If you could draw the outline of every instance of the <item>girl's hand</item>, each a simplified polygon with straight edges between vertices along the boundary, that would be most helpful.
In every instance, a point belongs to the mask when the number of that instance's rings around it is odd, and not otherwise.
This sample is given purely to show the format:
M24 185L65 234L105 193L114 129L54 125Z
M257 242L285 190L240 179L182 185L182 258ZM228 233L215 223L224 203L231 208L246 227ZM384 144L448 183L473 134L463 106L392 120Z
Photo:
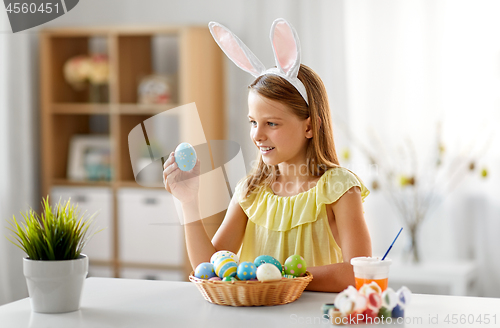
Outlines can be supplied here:
M200 166L200 162L198 158L193 170L187 171L183 171L179 169L177 164L175 161L174 153L172 151L164 165L163 178L165 189L169 192L182 203L185 204L198 201L199 184Z

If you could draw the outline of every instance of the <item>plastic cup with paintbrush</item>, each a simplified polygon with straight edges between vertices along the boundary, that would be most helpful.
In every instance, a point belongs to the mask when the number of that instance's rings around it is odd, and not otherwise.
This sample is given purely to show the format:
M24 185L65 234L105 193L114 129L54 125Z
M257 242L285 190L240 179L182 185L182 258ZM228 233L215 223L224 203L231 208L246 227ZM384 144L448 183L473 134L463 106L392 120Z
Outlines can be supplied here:
M402 227L382 258L378 257L360 257L352 258L350 263L353 267L355 277L356 289L360 289L364 284L368 284L374 281L384 292L388 286L388 281L389 269L392 262L392 260L386 257L403 229Z

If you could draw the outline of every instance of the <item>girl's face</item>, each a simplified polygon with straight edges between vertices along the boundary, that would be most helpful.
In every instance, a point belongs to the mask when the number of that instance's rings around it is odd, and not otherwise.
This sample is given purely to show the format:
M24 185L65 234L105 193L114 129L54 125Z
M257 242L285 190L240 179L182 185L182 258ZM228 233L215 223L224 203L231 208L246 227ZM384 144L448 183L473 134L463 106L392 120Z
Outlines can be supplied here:
M250 137L261 153L264 162L268 165L276 165L282 163L299 165L306 162L307 140L312 137L312 132L310 122L310 118L303 120L299 119L287 106L277 101L266 98L254 91L250 91L248 99L249 112L248 116L251 127L250 130Z

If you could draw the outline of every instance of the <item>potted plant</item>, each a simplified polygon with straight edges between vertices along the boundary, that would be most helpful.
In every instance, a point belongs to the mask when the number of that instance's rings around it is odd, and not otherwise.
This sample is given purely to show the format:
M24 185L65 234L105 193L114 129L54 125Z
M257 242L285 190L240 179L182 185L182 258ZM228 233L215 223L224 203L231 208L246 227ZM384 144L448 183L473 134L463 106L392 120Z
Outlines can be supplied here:
M9 222L12 227L8 229L13 232L16 241L8 239L28 254L23 261L23 271L26 279L33 312L45 313L58 313L75 311L79 309L83 284L88 272L88 257L80 252L95 232L91 233L89 229L92 223L95 214L87 217L85 211L82 215L77 205L70 204L70 199L64 204L59 203L53 207L49 203L49 197L42 200L42 211L39 216L33 209L21 214L25 222L19 222L15 217Z

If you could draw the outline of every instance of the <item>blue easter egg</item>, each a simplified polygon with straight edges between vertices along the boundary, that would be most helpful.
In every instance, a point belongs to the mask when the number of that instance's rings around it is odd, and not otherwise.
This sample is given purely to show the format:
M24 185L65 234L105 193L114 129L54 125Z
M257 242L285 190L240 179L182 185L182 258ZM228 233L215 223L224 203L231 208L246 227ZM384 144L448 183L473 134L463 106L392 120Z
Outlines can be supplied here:
M214 267L211 263L205 262L200 264L196 267L195 272L195 274L194 272L195 277L202 279L208 279L216 276L215 272Z
M237 263L231 258L227 257L223 257L216 260L214 266L216 275L222 278L228 277L232 277L236 276L237 270Z
M253 278L256 278L256 272L257 268L255 267L254 263L250 262L243 262L238 266L237 271L237 275L240 280L249 280Z
M282 266L280 262L278 260L271 256L267 255L260 255L262 256L258 256L254 261L255 266L258 267L262 264L267 263L273 264L274 265L278 268L281 273L282 271Z
M404 307L403 307L399 304L393 308L391 316L393 317L391 318L397 318L404 317Z
M195 150L189 143L180 143L175 150L175 161L180 169L183 171L189 171L194 168L196 163L197 157Z

